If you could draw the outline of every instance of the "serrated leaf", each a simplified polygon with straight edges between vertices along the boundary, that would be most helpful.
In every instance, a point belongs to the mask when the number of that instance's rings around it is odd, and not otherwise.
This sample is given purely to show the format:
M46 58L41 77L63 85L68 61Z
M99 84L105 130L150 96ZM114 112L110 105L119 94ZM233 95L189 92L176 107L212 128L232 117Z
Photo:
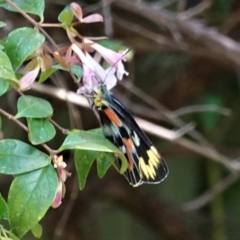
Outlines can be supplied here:
M95 151L76 150L74 154L74 160L78 177L78 181L80 190L83 190L85 186L87 177L89 173L91 167L93 163L97 156L98 156L99 152Z
M31 230L32 233L35 238L40 238L42 235L42 227L38 222Z
M58 180L56 173L52 165L47 166L47 167L40 169L24 174L18 175L13 181L10 188L8 201L9 217L9 222L14 234L21 237L28 231L34 227L41 219L43 217L50 206L55 196Z
M9 83L8 80L1 78L0 79L0 96L1 96L8 91L9 87Z
M0 78L2 78L18 83L14 72L10 61L8 57L4 52L0 50Z
M43 21L43 12L45 7L44 0L12 0L13 4L14 3L25 12L28 13L34 14L39 16L41 20L42 23ZM17 12L19 11L17 10L9 4L7 3L0 3L0 7L4 7L6 9L10 11Z
M104 152L100 152L99 155L98 155L96 160L97 164L97 170L99 178L102 178L106 173L109 168L113 163L115 160L115 158L113 154L106 153Z
M51 159L47 155L33 147L25 143L18 140L10 139L5 139L0 141L0 173L5 174L20 174L35 170L46 166L50 164L51 163Z
M0 220L5 219L9 218L8 217L8 213L7 204L5 200L0 193Z
M16 116L14 117L18 118L22 117L35 118L44 118L52 116L53 112L53 110L49 102L41 98L39 98L31 96L23 95L25 96L21 96L18 100L17 106L18 112Z
M108 152L116 153L121 160L122 162L120 172L121 173L125 172L127 168L128 164L126 159L122 152L114 145L104 137L94 133L90 131L88 131L72 130L68 135L61 146L57 151L58 152L69 149L91 150L93 151Z
M50 140L55 136L56 132L55 128L54 127L50 121L49 123L49 120L45 118L38 119L32 118L30 118L29 120L28 118L29 137L30 142L35 145L38 144L40 144L46 142Z
M22 64L30 54L31 54L36 50L44 43L45 39L44 35L38 32L34 29L32 28L24 27L15 30L11 32L8 36L6 40L5 49L8 56L12 64L14 70L17 70Z
M62 24L66 26L70 24L73 21L74 15L71 10L69 5L65 7L61 12L58 17L58 21L62 23Z

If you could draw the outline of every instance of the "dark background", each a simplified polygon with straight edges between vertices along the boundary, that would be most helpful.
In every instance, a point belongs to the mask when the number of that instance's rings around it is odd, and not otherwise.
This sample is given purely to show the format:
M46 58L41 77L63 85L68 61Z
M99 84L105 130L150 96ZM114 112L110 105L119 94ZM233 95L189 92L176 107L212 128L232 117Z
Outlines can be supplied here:
M104 15L105 24L92 24L78 28L82 34L88 36L106 35L111 39L110 46L119 43L131 49L132 58L125 64L130 74L114 89L114 93L132 113L156 124L174 131L188 123L196 123L195 130L177 140L168 140L148 135L167 162L170 170L168 178L159 185L145 185L134 189L112 167L102 180L97 177L95 165L91 170L84 191L79 190L73 164L72 153L66 152L65 157L68 163L68 169L73 175L66 181L67 191L62 204L58 209L50 209L41 222L44 231L42 239L99 240L121 240L126 239L139 240L190 240L194 239L235 240L240 239L240 184L239 177L240 167L239 163L240 149L240 69L240 2L236 0L227 0L197 1L192 0L126 1L122 0L110 1L104 0L100 2L92 0L79 2L85 13L98 12ZM31 94L39 95L49 100L54 107L53 119L66 128L92 129L99 126L96 118L90 109L81 108L32 90ZM8 24L0 33L2 39L12 30L18 27L29 25L20 15L0 10L0 20ZM45 22L57 22L58 13L71 1L46 1ZM45 83L66 88L75 92L77 88L67 73L59 73ZM27 136L15 125L5 119L3 123L3 136L27 140ZM60 46L69 45L65 31L53 28L47 31ZM14 100L17 96L10 92L0 104L14 113L16 108ZM0 176L0 189L4 196L8 190L10 177ZM55 150L62 142L65 136L58 132L57 138L49 144ZM30 233L24 239L32 239Z

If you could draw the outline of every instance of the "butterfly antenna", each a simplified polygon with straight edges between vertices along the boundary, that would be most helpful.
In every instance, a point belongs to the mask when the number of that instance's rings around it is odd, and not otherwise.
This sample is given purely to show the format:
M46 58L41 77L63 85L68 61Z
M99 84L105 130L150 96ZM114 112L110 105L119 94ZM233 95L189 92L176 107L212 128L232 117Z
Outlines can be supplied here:
M119 58L111 67L105 77L104 81L104 83L106 79L109 75L111 71L118 63L120 61L131 51L130 47L129 50L128 48L124 55Z

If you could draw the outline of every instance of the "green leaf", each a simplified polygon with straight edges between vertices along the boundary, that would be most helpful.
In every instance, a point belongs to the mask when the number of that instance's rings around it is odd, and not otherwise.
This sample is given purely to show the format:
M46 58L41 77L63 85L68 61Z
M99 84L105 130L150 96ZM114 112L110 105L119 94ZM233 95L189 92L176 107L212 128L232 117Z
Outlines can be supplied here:
M101 152L97 157L96 161L97 163L97 170L99 178L102 178L106 173L109 168L113 163L115 160L115 158L113 154L112 154Z
M83 75L83 68L81 66L77 65L71 65L71 71L77 78L80 83L80 81Z
M52 68L46 71L42 72L41 73L39 79L39 81L37 82L42 83L45 81L54 73L59 69L53 67Z
M85 186L87 177L91 167L99 152L95 151L77 150L76 150L74 154L74 160L78 177L78 181L80 190L82 190Z
M5 23L1 21L0 22L0 28L4 27L5 25L6 27L6 23Z
M0 78L2 78L10 80L15 82L18 83L10 61L8 57L4 52L0 50Z
M9 83L6 79L0 78L0 96L1 96L6 92L8 91L9 87Z
M0 173L5 174L20 174L35 170L46 166L50 164L51 163L51 159L45 154L33 147L25 143L18 140L10 139L5 139L0 141Z
M53 112L53 110L49 102L41 98L30 96L24 95L26 96L21 96L18 100L17 106L18 112L16 116L14 117L18 118L22 117L35 118L44 118L52 116Z
M109 152L116 153L121 160L122 162L120 172L121 173L125 172L128 166L127 161L121 150L114 145L104 137L89 131L88 132L84 131L76 130L72 130L68 135L61 146L57 151L58 152L69 149L91 150L94 151Z
M0 39L0 50L3 50L4 49L4 45L1 41Z
M5 46L6 52L12 64L14 70L17 70L22 64L30 54L31 54L40 47L44 43L45 39L44 35L43 35L32 28L24 27L25 28L20 28L13 31L7 37Z
M117 51L117 52L123 49L127 49L128 47L121 42L116 40L108 39L103 39L97 42L102 46L106 48L112 49L113 51Z
M39 16L41 20L42 23L43 21L43 12L45 7L44 0L12 0L13 4L14 3L25 12L28 13L34 14ZM13 7L7 3L2 3L1 2L0 7L4 7L6 9L10 11L17 12L19 11L17 10Z
M9 231L8 234L11 239L12 240L20 240L16 235Z
M10 188L8 202L9 214L9 218L10 226L12 227L13 233L20 237L21 237L28 231L34 227L41 219L45 214L54 199L58 183L58 179L55 171L52 165L47 166L47 167L24 174L18 175L13 181Z
M4 199L0 193L0 220L5 219L9 218L8 217L8 213L7 204L5 200Z
M58 21L62 23L62 24L66 26L72 23L74 16L74 15L71 10L69 5L65 7L61 12L58 17Z
M2 127L2 119L0 115L0 131Z
M34 235L35 238L40 238L42 235L42 227L38 222L31 230L33 235Z
M29 137L30 142L33 144L40 144L46 142L50 140L55 136L56 132L55 128L54 127L50 121L49 123L49 120L45 118L40 119L30 118L29 120L28 118Z
M94 134L101 136L99 137L104 137L104 135L102 129L103 128L94 128L96 129L92 129L87 132L90 132Z
M63 143L59 149L58 148L58 152L69 149L73 149L92 150L97 151L112 152L116 152L121 153L121 151L114 145L104 137L100 136L99 134L95 134L89 131L73 130L72 130L65 139Z
M69 72L70 71L64 68L60 65L58 64L56 64L52 66L52 68L46 71L41 73L39 80L39 83L41 83L48 79L50 76L58 70L61 70ZM80 70L78 69L76 70L75 68L75 73L77 70L79 75L80 74Z

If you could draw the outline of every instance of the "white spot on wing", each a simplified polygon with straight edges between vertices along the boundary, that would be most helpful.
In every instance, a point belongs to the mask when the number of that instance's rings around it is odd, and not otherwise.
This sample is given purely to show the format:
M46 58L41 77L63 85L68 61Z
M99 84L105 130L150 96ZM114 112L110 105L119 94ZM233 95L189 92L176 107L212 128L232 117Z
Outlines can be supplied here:
M136 146L139 147L140 145L140 140L138 136L134 130L133 133L132 139Z
M105 124L103 126L103 131L105 136L112 136L113 135L113 131L112 131L111 127Z
M120 147L122 152L125 154L126 152L126 147L124 145Z

